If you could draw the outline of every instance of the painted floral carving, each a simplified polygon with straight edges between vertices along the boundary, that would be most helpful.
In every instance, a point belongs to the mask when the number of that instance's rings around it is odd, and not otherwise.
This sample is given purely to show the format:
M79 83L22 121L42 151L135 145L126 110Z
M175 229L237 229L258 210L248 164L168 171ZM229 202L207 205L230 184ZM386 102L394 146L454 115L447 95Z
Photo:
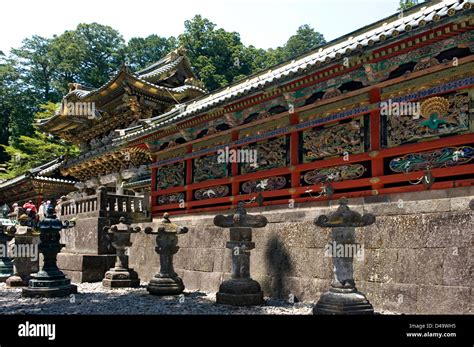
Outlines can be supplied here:
M158 168L156 176L156 183L157 189L165 189L178 186L183 186L185 183L185 177L184 162L181 162L173 164L164 166Z
M433 151L409 154L404 156L393 159L390 163L390 169L395 172L408 172L424 170L435 168L459 166L472 160L474 156L474 147L464 146L462 147L449 147Z
M345 165L333 167L317 169L304 173L303 179L306 184L312 185L325 182L334 182L347 180L351 179L355 179L360 177L364 174L365 170L364 166L360 164L354 164L350 165Z
M240 165L242 174L281 167L285 167L287 164L287 144L286 137L280 137L271 139L247 146L242 148L246 150L257 150L257 163L241 163Z
M444 115L437 112L433 112L429 114L424 113L421 118L417 115L386 115L387 147L393 147L431 137L435 136L460 133L469 129L469 104L470 98L467 93L459 93L443 97L450 103ZM422 106L429 100L422 101Z
M319 127L303 132L303 139L304 161L308 162L330 156L360 153L364 151L364 145L363 124L361 119L351 121L350 123L339 124L329 127Z
M281 189L285 187L287 182L286 178L283 176L275 176L277 177L272 177L258 180L248 181L242 184L242 188L243 192L247 193L251 193L269 190L274 190Z
M172 194L168 194L159 196L157 199L158 206L159 205L172 204L179 203L183 201L184 201L184 193L174 193Z
M194 159L194 171L193 175L194 179L194 182L201 182L206 180L213 179L222 178L227 176L228 167L228 163L221 163L218 161L218 157L217 153L212 155L205 156L198 158Z
M224 185L219 185L221 186L217 186L209 187L197 190L194 192L194 196L197 200L201 200L215 198L223 197L228 195L230 190L229 191L229 187Z

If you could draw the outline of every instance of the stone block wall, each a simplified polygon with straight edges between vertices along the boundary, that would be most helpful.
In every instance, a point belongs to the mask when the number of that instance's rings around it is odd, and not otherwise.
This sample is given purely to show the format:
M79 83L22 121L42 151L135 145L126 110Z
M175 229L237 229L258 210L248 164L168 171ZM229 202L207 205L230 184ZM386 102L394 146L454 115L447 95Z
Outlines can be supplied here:
M438 313L457 314L472 314L473 279L474 211L469 209L469 201L474 198L474 186L454 189L349 199L349 207L361 213L374 213L377 219L374 225L356 230L357 242L364 246L362 260L354 260L356 286L365 293L377 311L387 311L401 313L434 314ZM312 222L317 216L328 213L337 208L338 201L309 203L292 209L278 207L249 209L248 213L264 213L270 223L264 228L254 230L254 239L256 246L251 255L251 276L261 284L266 296L288 298L291 294L299 301L317 301L322 292L328 290L332 276L332 259L325 255L324 248L330 239L330 230L317 227ZM229 231L212 225L214 214L195 214L172 217L172 221L190 228L189 234L180 235L180 249L174 259L175 269L189 290L217 291L222 280L230 277L231 253L225 246ZM153 236L140 233L132 236L133 245L130 250L130 264L139 274L142 280L148 281L159 269L159 258L154 250L155 242ZM140 226L152 226L152 222Z

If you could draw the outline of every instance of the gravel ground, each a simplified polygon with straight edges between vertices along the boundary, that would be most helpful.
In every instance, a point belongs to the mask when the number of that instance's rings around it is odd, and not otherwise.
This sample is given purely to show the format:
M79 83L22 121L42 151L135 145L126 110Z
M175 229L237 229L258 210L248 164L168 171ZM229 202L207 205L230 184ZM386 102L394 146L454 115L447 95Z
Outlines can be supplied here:
M243 315L251 314L256 315L304 315L311 314L313 305L309 303L296 303L292 304L286 301L266 298L264 305L253 307L236 307L225 305L219 305L215 303L215 293L207 293L199 291L185 291L183 296L175 296L159 297L148 294L143 283L140 288L114 289L110 290L102 288L102 283L83 283L78 285L78 293L72 298L21 298L21 289L17 288L7 289L4 283L0 283L0 314L63 314L67 315L80 314L115 314L141 314L180 315L184 314Z

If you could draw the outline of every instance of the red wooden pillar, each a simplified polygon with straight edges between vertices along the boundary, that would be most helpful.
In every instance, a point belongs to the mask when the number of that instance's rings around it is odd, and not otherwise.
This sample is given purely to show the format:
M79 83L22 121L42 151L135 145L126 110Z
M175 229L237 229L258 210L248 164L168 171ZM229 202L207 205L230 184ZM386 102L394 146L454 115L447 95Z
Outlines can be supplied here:
M185 199L186 203L185 205L187 210L191 209L191 208L187 203L192 201L193 199L193 193L191 189L190 190L189 185L191 185L193 181L192 173L193 165L193 159L189 158L191 159L186 159L185 169L186 171L186 176L185 174L186 180L186 184ZM186 151L186 153L192 153L192 145L188 145Z
M383 184L378 183L377 177L383 176L384 172L383 163L383 159L379 158L378 154L381 149L381 126L380 109L378 108L370 112L370 155L372 159L371 161L372 183L372 189L378 189L383 188ZM381 102L380 92L380 88L374 88L370 90L369 94L370 104L377 103Z
M37 206L38 210L43 201L42 196L42 194L40 190L37 201ZM57 202L53 201L55 202L51 201L55 204Z
M290 170L295 168L294 167L299 164L299 133L297 131L290 133ZM300 172L291 171L291 188L295 188L300 186ZM295 125L299 123L299 117L298 113L291 113L290 116L290 124ZM291 198L294 199L298 198L301 195L297 194L291 194Z
M232 181L231 186L231 194L234 198L232 201L232 205L237 205L238 202L236 196L240 195L239 194L239 182L236 182ZM232 179L238 176L238 164L239 163L235 162L231 163L231 173ZM232 136L232 141L237 141L239 137L238 133L239 132L235 130L231 132Z

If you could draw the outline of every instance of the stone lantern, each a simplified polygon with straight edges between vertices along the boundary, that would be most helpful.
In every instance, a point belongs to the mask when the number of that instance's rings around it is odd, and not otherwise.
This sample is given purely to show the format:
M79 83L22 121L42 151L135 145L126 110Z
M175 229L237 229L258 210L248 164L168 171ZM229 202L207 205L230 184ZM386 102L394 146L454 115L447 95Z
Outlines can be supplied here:
M57 255L65 245L60 242L60 230L74 226L68 221L61 222L56 216L53 203L46 206L45 217L39 224L40 240L38 248L43 255L43 263L41 269L38 273L32 274L30 278L28 287L22 290L22 296L27 297L64 297L77 292L77 286L71 284L71 282L57 266Z
M31 257L26 257L16 254L13 261L14 269L14 274L7 279L6 282L7 287L12 287L27 286L32 272L37 271L37 262L32 261ZM14 236L16 250L33 247L35 238L40 234L28 225L29 218L25 213L19 217L19 225L17 226L11 235ZM32 269L36 267L36 270Z
M332 254L333 262L334 278L328 291L322 294L319 300L313 309L313 314L318 315L374 314L373 306L370 304L365 295L357 290L353 276L353 260L355 245L355 228L371 225L375 222L375 216L368 214L362 216L358 213L349 209L347 199L340 199L340 205L337 210L328 216L324 215L320 216L315 220L315 224L321 228L332 228L332 244L343 250L342 256ZM352 251L346 253L344 250L350 250Z
M158 235L156 237L156 244L155 251L160 255L160 272L151 279L147 287L147 291L151 294L156 295L177 295L183 292L185 287L182 280L175 272L173 266L173 255L177 253L179 249L178 242L178 235L187 233L189 228L179 226L171 222L168 213L164 213L163 218L156 231L149 227L145 229L145 233Z
M13 237L8 231L15 227L15 222L11 221L8 217L10 211L9 207L5 203L0 209L1 214L2 218L0 218L0 282L5 282L7 278L13 274L13 266L12 259L8 255L8 243Z
M259 283L250 277L250 251L255 248L255 244L252 240L252 228L258 228L265 227L267 223L266 217L259 215L253 215L247 214L245 207L245 202L241 201L238 203L237 214L229 215L217 215L214 219L214 224L217 226L230 229L230 240L226 244L226 248L230 249L232 253L232 269L231 278L221 283L216 298L216 303L240 306L244 306L259 305L263 303L263 293Z
M125 252L127 247L131 247L130 236L132 233L136 233L142 230L138 227L132 228L126 221L125 217L120 217L119 224L113 225L110 227L105 227L109 234L113 235L112 245L116 248L116 259L115 266L105 273L105 277L102 282L104 287L112 288L125 287L138 287L140 284L140 280L136 271L128 267L128 257Z

